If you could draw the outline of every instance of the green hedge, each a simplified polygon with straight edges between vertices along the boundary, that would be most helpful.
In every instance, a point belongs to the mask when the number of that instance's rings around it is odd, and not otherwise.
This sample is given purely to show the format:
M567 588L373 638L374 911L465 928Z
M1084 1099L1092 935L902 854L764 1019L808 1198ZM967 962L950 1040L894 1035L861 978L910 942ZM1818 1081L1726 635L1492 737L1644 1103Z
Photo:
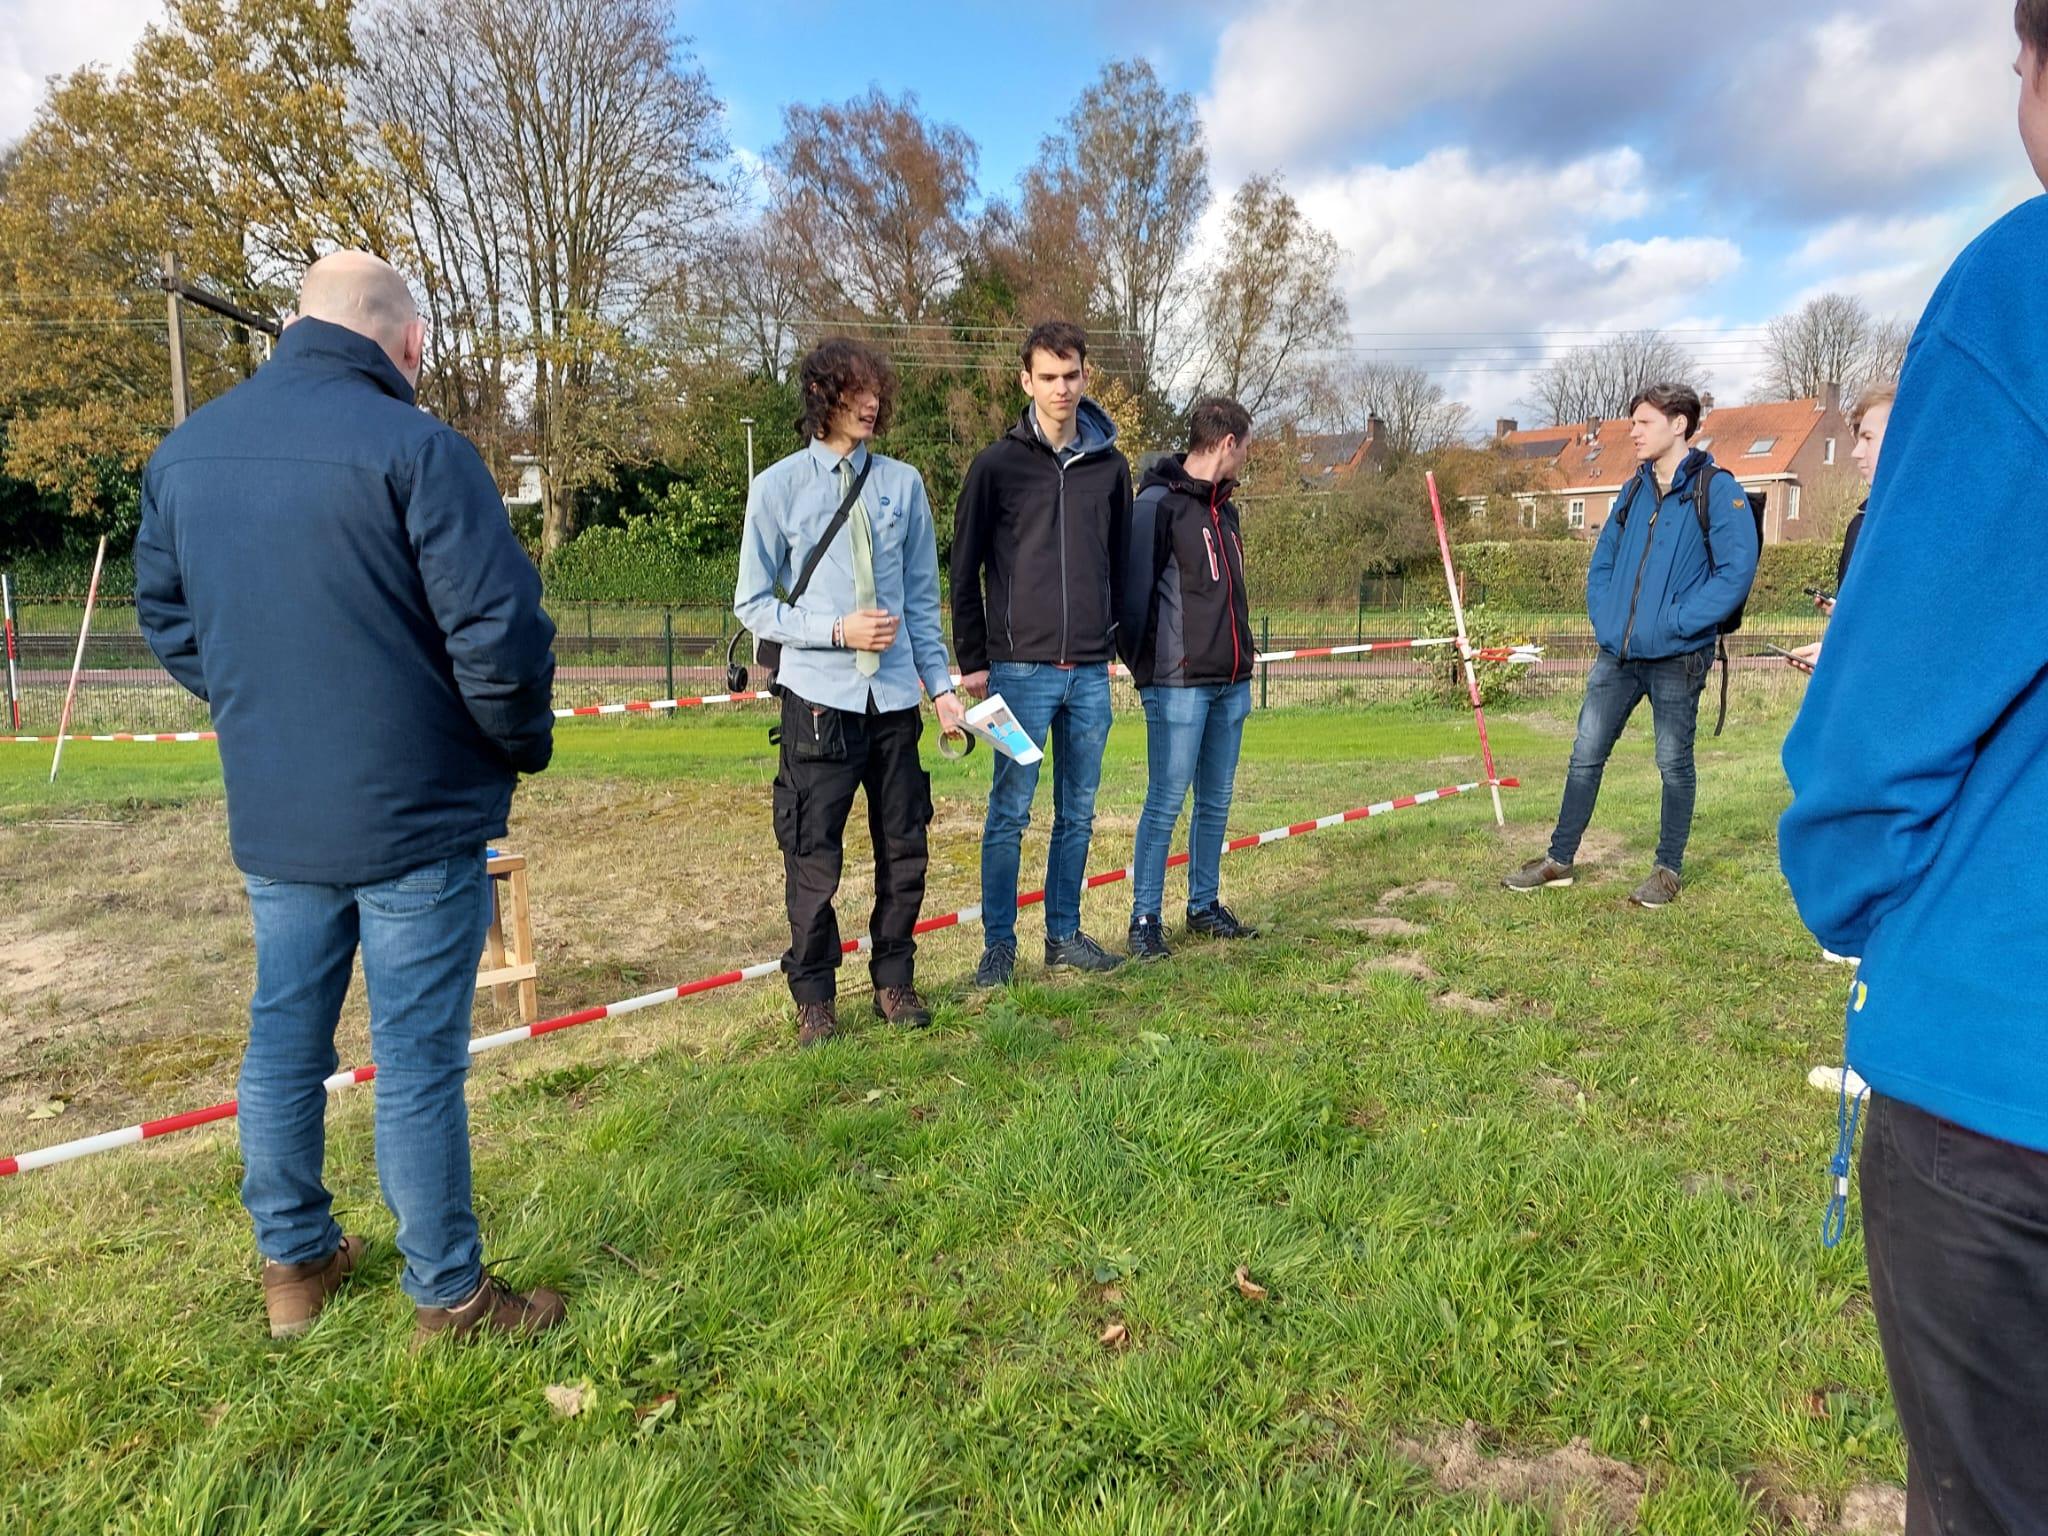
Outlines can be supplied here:
M1593 547L1590 542L1533 540L1466 544L1457 550L1457 562L1475 591L1499 610L1568 613L1584 606L1586 573ZM1812 612L1805 588L1833 589L1840 552L1838 543L1808 542L1767 546L1762 552L1756 582L1749 603L1749 611L1779 613Z
M90 585L93 562L91 551L80 554L34 554L0 562L0 567L11 575L18 601L27 596L47 600L75 599L82 603ZM133 561L127 548L118 550L110 544L101 577L101 595L119 600L131 597L134 589Z
M543 562L542 570L548 596L554 600L667 603L722 603L731 601L736 572L736 557L708 558L664 536L659 519L635 518L622 527L589 528Z

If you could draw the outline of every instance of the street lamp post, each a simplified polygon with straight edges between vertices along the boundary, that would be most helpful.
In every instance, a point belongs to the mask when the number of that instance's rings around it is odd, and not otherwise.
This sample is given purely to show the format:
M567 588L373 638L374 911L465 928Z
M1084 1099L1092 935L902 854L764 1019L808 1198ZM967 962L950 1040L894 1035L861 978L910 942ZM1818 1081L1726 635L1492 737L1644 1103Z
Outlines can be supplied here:
M755 476L754 445L753 429L755 424L754 417L741 418L741 424L746 428L747 454L747 471L749 488Z

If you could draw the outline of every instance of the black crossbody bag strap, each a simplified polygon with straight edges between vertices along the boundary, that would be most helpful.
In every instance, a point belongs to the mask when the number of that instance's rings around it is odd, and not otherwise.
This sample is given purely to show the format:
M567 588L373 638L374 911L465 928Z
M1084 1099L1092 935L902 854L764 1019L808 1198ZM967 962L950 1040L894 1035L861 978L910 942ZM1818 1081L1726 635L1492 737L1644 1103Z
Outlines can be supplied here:
M806 559L795 585L789 592L786 601L788 606L795 606L806 589L822 558L850 519L851 511L858 501L874 460L871 450L822 537Z

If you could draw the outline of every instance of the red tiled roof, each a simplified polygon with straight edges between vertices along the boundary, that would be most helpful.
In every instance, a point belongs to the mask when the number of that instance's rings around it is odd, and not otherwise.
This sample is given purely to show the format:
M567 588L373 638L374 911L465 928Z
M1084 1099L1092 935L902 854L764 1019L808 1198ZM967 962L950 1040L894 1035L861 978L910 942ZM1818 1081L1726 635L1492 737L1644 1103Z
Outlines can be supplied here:
M1786 474L1800 450L1829 417L1815 398L1794 401L1720 407L1707 412L1695 443L1711 452L1720 465L1740 478ZM1552 459L1546 478L1554 491L1620 487L1637 468L1625 419L1598 422L1597 435L1589 440L1587 424L1521 430L1501 439L1502 450L1515 457ZM1750 449L1766 444L1754 455Z

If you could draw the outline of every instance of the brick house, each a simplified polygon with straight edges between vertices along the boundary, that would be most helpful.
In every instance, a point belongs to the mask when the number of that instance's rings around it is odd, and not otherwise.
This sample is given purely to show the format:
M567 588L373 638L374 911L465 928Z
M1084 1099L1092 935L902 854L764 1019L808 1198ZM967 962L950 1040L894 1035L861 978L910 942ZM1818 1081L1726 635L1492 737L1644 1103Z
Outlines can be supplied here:
M1748 490L1765 493L1764 542L1771 544L1826 537L1837 531L1815 514L1819 497L1831 491L1845 495L1856 473L1848 454L1854 437L1841 407L1840 390L1831 387L1823 397L1720 408L1709 405L1694 445L1705 449ZM1524 430L1510 419L1498 422L1494 448L1512 459L1541 461L1535 489L1521 499L1520 516L1533 527L1539 498L1563 507L1567 527L1578 537L1596 538L1618 493L1637 469L1626 420L1606 419L1573 425Z

